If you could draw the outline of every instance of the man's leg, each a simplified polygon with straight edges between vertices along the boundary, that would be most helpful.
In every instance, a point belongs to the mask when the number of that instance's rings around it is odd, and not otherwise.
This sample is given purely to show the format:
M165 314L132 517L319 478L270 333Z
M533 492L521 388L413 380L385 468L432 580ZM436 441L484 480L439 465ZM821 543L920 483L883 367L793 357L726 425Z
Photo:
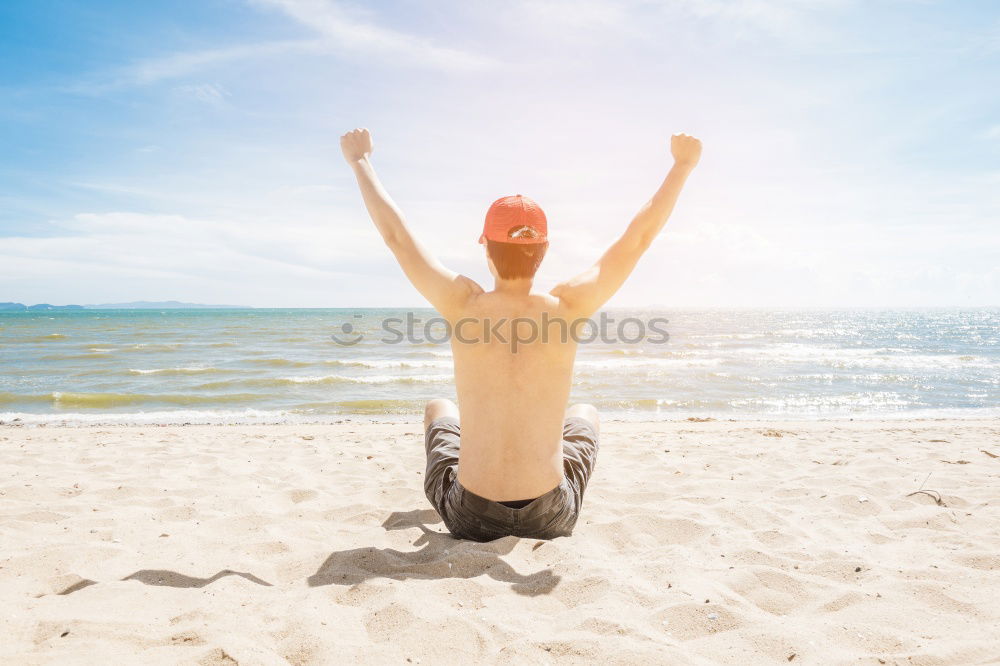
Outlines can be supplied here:
M600 425L600 420L598 411L593 405L585 403L579 403L571 406L566 410L565 418L577 417L582 418L588 421L594 430L595 434L599 435Z
M599 434L600 420L596 408L589 404L576 404L567 409L563 435L563 456L564 476L574 495L575 511L568 517L563 529L564 534L570 533L578 517L584 494L595 467L599 444Z
M439 418L445 417L449 417L459 420L459 410L456 404L450 400L446 399L433 399L425 405L424 420L424 430L426 432L432 421Z
M458 421L459 413L458 408L452 401L445 399L436 399L428 402L425 407L424 424L426 463L424 483L425 493L429 501L443 518L445 492L458 462L460 442L460 429Z

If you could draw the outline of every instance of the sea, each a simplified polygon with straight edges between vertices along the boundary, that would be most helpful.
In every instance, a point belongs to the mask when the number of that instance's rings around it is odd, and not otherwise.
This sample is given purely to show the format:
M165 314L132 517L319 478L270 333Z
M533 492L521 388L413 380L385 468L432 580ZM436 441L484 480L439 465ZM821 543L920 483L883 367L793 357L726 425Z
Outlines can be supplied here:
M417 417L428 398L455 397L448 329L431 309L153 309L0 312L0 422L27 424L307 423L362 418L387 421ZM1000 309L662 310L609 310L577 330L580 342L571 400L595 404L608 418L637 419L730 418L898 418L1000 415Z

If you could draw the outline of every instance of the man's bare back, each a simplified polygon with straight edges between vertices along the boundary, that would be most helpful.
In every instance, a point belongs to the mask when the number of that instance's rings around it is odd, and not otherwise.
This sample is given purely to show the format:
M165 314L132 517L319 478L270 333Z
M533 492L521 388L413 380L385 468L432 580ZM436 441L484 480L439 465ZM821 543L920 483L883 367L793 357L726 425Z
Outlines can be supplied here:
M520 293L513 291L484 292L470 298L462 317L485 322L507 321L497 329L501 335L487 343L468 344L452 339L456 383L462 428L462 442L458 479L465 487L481 496L497 500L517 500L536 497L559 485L563 470L561 435L571 385L576 344L570 336L562 336L558 323L552 324L548 342L542 342L540 332L533 341L522 343L513 353L510 342L514 337L512 321L516 320L523 336L533 325L540 330L545 312L548 322L566 321L571 315L552 294L532 292Z
M470 279L448 270L411 234L400 212L378 180L370 161L372 146L369 130L356 128L340 139L344 156L355 172L366 206L379 232L409 279L451 325L458 407L443 399L430 402L425 417L425 428L439 418L453 419L456 436L460 414L461 445L456 452L458 487L487 503L539 498L556 490L565 479L565 421L577 346L571 331L574 324L591 316L618 290L663 227L688 176L700 158L701 144L696 138L681 134L670 139L675 163L661 185L620 236L591 268L545 293L533 289L534 271L544 255L544 247L526 273L503 262L503 253L526 247L548 246L546 221L535 203L519 195L498 200L490 210L480 243L487 241L487 263L494 278L494 288L488 291ZM508 232L502 221L513 217L490 217L498 205L508 206L504 216L519 205L532 207L538 223L513 224ZM590 421L596 438L596 410L587 408L569 412Z

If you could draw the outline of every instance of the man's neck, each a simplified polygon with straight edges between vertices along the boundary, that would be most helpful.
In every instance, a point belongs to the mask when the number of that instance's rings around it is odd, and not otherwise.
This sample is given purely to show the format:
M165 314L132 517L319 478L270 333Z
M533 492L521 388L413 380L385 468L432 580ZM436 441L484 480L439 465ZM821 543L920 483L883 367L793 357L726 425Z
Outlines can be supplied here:
M531 291L533 280L529 278L517 279L507 279L495 278L494 292L512 295L527 295Z

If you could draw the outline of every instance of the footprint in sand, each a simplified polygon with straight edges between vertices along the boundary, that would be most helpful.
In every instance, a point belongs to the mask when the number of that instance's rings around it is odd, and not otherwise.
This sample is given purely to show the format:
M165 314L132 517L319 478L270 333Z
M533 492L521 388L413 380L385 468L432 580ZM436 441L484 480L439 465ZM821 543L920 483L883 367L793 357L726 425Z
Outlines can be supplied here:
M713 634L737 629L744 624L744 620L724 607L712 604L701 604L685 603L668 607L654 616L654 625L661 627L673 637L680 640L690 640Z
M303 502L311 500L318 497L318 492L311 489L296 489L288 492L288 495L292 502L297 504Z
M187 645L191 646L196 645L201 645L205 643L205 641L200 635L193 631L184 631L170 637L169 642L170 644L179 645Z

